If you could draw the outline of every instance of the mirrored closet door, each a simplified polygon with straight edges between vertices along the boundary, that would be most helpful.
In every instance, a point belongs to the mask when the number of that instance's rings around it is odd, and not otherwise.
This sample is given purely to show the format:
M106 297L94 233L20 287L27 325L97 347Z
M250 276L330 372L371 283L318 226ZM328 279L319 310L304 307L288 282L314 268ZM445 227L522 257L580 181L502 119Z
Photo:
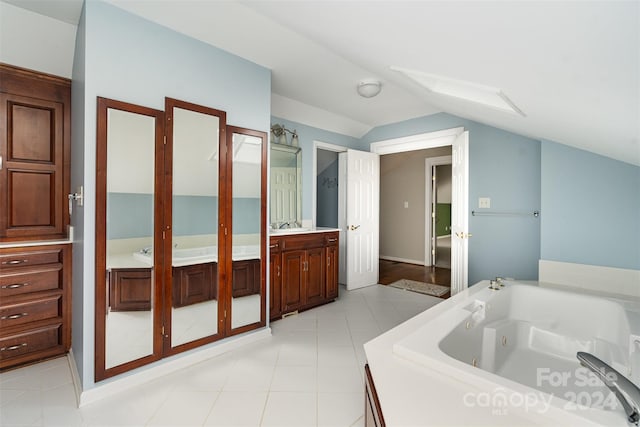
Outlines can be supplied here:
M228 326L230 334L240 333L265 324L266 314L265 304L266 286L266 192L267 137L266 133L228 126L227 137L226 164L228 168L225 193L232 202L227 205L226 218L231 230L231 255L226 266L226 271L230 271L231 289L229 310L231 321Z
M220 206L225 204L220 191L221 183L220 165L225 163L220 153L224 149L226 130L226 113L222 111L166 97L165 101L167 142L166 147L166 169L171 172L166 178L167 200L171 201L166 208L165 245L166 262L165 281L170 285L165 288L165 310L167 317L165 332L171 338L165 342L168 352L182 351L219 339L224 325L224 304L221 300L221 272L219 266L224 261L225 247L224 224L220 216Z
M156 237L162 233L162 196L164 113L157 110L98 97L96 203L96 301L95 374L96 380L107 378L159 359L162 351L161 317L162 313L162 240Z
M170 98L165 98L165 112L107 99L98 98L98 113L96 279L96 382L168 356L266 325L266 181L267 147L266 133L226 125L226 112Z

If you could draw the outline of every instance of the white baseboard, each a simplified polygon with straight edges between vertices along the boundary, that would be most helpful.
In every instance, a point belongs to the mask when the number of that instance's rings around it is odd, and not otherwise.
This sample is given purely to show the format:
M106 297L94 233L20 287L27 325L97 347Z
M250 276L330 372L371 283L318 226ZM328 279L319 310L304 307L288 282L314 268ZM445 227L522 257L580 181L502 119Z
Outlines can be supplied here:
M539 260L539 281L595 291L638 297L640 294L640 270L634 270L554 261L544 260Z
M271 336L271 329L267 327L257 331L229 338L218 344L183 355L176 358L148 368L142 367L142 371L131 374L124 374L121 377L105 381L98 384L93 388L80 392L78 402L79 407L119 393L131 388L148 382L179 370L196 364L208 359Z
M71 347L67 354L67 358L69 365L70 370L73 384L76 398L76 402L78 407L80 406L80 401L82 393L82 384L80 376L75 359L73 354L73 350Z
M400 262L404 263L415 264L423 266L425 265L424 260L415 260L403 258L387 256L385 255L379 255L379 258L385 260Z

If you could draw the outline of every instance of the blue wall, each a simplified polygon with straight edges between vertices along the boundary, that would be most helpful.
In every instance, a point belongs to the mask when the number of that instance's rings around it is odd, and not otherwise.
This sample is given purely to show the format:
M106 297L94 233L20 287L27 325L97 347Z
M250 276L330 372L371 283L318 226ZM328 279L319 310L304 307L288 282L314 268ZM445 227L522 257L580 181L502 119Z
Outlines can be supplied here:
M94 387L94 367L95 245L95 211L96 97L101 96L163 110L165 97L171 97L226 111L227 123L256 130L269 131L270 121L271 79L270 70L236 56L126 12L114 6L97 0L85 2L85 12L80 23L81 41L77 43L73 79L82 79L74 87L84 86L84 98L74 97L74 131L73 137L74 152L83 151L84 161L74 157L74 175L82 174L85 188L85 207L76 223L84 229L75 232L83 238L74 248L74 265L83 266L81 282L74 273L74 286L82 286L81 292L74 292L74 357L83 359L78 364L84 390ZM75 340L77 331L82 331L82 339Z
M153 196L149 194L125 193L108 193L107 214L107 239L116 239L146 237L151 236L153 232ZM185 196L175 195L173 199L173 235L180 236L211 234L217 234L218 216L218 198L210 196ZM251 234L260 232L260 199L254 198L233 198L232 234Z
M89 297L85 297L84 283L93 283L90 276L91 270L84 269L84 237L85 233L96 234L89 231L85 232L85 208L74 206L70 220L70 224L74 229L74 238L72 256L72 349L74 359L82 380L84 369L84 355L85 333L84 324L93 325L93 320L85 321L85 316L89 317L90 313L85 313L84 306L90 302ZM85 183L85 128L84 124L85 108L85 50L86 40L85 7L84 4L76 35L76 41L72 74L72 101L71 124L72 128L70 186L72 190ZM92 196L85 191L85 203L91 203L89 200Z
M368 149L370 143L390 139L462 126L469 131L469 211L477 210L478 197L491 197L491 210L532 211L540 209L541 201L540 174L540 142L536 140L444 113L431 115L375 128L362 138L362 145ZM475 217L469 212L469 231L474 235L469 241L469 284L497 276L503 276L534 280L538 278L538 262L540 255L540 219L533 217Z
M541 259L566 262L640 270L640 167L549 141L542 141L542 202Z
M317 195L316 216L316 226L338 228L338 169L339 163L336 159L323 171L318 175L316 195Z

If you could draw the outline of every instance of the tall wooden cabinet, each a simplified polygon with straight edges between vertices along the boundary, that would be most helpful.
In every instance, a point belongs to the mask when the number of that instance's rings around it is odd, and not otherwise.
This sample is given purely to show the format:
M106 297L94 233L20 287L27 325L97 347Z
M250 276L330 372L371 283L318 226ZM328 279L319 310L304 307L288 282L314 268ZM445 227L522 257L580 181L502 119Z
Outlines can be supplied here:
M69 193L70 161L70 114L71 80L6 65L0 63L0 370L66 353L71 345L71 245L67 243L69 216L67 197Z
M270 318L275 319L285 314L310 308L332 301L338 297L338 232L318 232L286 235L271 237L270 243L271 251L271 272L270 276L271 304L271 311Z
M71 84L70 80L21 69L0 64L0 201L0 239L4 241L53 239L66 237L69 215L66 201L69 190L70 150L70 110Z

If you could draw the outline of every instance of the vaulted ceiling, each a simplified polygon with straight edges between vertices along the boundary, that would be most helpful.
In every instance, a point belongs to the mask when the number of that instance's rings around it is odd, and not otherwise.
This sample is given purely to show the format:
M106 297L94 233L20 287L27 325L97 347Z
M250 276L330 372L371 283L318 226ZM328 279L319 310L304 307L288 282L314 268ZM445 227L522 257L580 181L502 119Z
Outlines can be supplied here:
M114 5L272 69L273 115L359 137L373 127L440 112L445 112L538 139L547 139L584 149L640 166L640 1L553 1L333 1L107 0ZM435 94L394 70L395 66L500 89L525 115L511 114L464 100ZM80 0L4 0L68 22L77 20ZM382 81L382 93L367 100L357 95L356 84L367 77Z

